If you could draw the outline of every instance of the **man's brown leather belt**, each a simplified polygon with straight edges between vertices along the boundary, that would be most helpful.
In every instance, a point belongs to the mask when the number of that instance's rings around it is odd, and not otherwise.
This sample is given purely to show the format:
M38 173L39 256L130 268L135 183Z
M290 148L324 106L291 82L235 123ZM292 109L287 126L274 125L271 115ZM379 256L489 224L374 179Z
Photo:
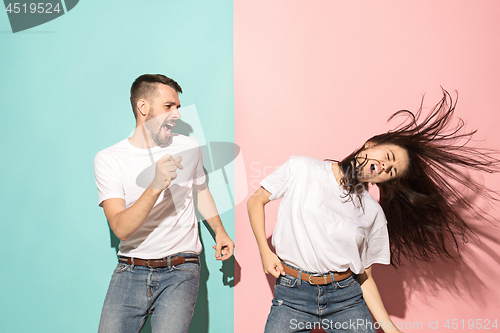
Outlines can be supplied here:
M313 285L324 285L332 283L331 275L329 273L325 274L317 274L312 275L302 272L301 279L304 281L308 282ZM338 273L333 273L335 281L341 281L347 278L352 275L352 273L349 268L347 271ZM299 271L292 268L286 265L283 265L285 273L286 273L294 277L298 278L299 274Z
M162 268L170 266L176 266L182 264L186 262L193 263L199 263L199 257L184 257L180 256L178 257L174 257L159 259L155 259L147 260L135 258L125 257L119 257L119 262L130 264L128 265L145 266L151 268Z

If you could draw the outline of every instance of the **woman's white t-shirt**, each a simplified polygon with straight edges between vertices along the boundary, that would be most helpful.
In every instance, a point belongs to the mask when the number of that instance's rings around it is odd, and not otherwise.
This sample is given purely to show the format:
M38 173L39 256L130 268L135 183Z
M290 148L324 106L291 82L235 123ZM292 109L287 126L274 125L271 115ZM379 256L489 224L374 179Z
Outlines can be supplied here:
M278 218L273 234L273 244L277 254L284 262L308 272L321 273L332 271L345 271L350 268L352 272L359 274L374 263L390 264L390 253L387 223L383 210L375 199L366 190L361 196L362 208L357 208L347 195L345 190L338 184L333 174L331 162L322 161L307 157L297 157L293 156L261 182L262 187L271 193L270 200L283 197L279 207Z

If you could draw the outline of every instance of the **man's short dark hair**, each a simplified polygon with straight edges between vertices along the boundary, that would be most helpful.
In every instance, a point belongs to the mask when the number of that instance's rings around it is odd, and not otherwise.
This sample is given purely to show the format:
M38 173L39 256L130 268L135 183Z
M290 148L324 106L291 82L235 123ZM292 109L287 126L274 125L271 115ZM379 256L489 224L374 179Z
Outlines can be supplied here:
M137 112L136 108L138 99L144 98L150 102L154 99L156 90L156 84L163 84L168 86L174 89L178 93L182 93L182 89L176 81L161 74L145 74L138 77L134 82L131 87L130 94L130 99L135 118L137 118Z

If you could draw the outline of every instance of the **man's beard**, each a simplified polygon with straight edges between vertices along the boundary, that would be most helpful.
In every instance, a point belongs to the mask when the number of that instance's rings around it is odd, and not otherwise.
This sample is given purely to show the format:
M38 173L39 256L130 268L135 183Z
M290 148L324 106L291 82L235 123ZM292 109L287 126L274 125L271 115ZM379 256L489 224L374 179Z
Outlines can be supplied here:
M151 116L147 119L145 123L145 127L148 131L150 136L155 143L159 146L164 147L169 145L172 141L173 134L172 131L173 128L176 124L176 120L167 118L160 125L158 119L156 119L152 108L150 114ZM165 134L164 131L170 132L169 134Z

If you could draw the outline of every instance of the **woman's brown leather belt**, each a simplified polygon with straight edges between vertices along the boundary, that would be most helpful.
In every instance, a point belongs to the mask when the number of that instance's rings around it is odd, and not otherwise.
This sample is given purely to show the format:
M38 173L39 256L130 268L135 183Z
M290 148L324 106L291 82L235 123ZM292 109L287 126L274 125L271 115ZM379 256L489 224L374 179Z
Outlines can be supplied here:
M324 274L312 274L312 275L302 272L301 276L301 280L308 282L313 285L324 285L332 283L331 275L330 273ZM352 275L352 273L349 268L347 271L338 273L336 272L333 273L335 281L341 281L347 278ZM286 273L296 278L300 277L299 276L299 271L286 265L283 265L285 273Z

